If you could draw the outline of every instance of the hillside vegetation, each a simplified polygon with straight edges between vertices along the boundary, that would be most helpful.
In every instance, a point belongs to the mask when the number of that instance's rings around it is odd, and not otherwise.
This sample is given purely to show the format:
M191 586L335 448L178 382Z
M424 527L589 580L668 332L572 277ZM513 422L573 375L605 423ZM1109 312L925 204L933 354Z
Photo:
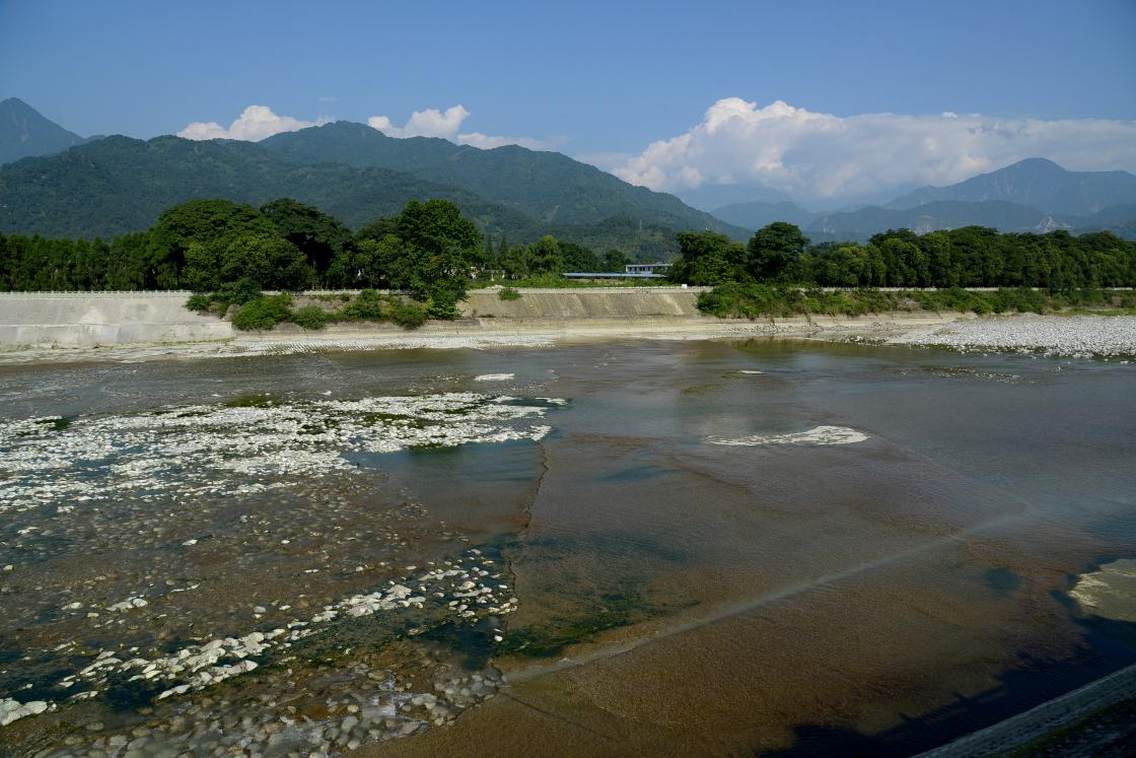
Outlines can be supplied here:
M193 199L216 198L257 205L285 196L317 208L355 229L377 217L396 214L410 199L442 198L456 204L487 236L528 243L548 234L602 249L617 247L640 259L653 259L674 253L674 232L684 228L713 229L741 238L745 232L686 206L675 197L632 186L609 174L556 153L531 151L516 146L484 151L438 139L392 139L365 125L339 123L278 135L259 143L222 140L195 142L167 135L146 141L119 136L103 138L51 156L28 158L0 168L0 231L56 237L107 238L148 228L165 208Z

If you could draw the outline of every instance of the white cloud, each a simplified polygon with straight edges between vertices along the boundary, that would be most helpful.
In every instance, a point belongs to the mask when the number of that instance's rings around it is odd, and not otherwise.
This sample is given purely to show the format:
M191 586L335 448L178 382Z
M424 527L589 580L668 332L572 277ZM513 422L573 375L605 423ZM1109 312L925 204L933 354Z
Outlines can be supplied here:
M507 145L518 145L535 150L546 150L552 148L552 143L528 137L495 136L477 132L459 133L463 123L472 113L459 103L443 111L431 108L413 112L404 126L400 127L394 125L389 117L382 115L371 116L366 123L390 137L403 138L420 136L444 138L459 143L483 149L490 149Z
M242 111L241 115L226 128L215 122L191 122L176 135L190 140L230 139L250 141L258 141L278 133L297 130L326 123L330 120L322 117L315 121L306 121L275 114L268 106L258 105L250 105Z
M764 107L738 98L726 98L713 103L700 123L676 137L651 143L643 152L612 168L613 173L632 183L667 191L679 191L704 185L760 182L803 198L853 197L911 184L948 184L1030 157L1046 157L1074 170L1136 169L1136 121L1093 119L1061 119L1001 118L949 112L925 117L885 113L841 117L797 108L778 100Z
M391 137L403 138L420 136L452 139L457 135L462 123L471 113L459 104L442 111L431 108L413 112L406 124L402 127L395 127L387 116L378 115L370 117L367 124Z

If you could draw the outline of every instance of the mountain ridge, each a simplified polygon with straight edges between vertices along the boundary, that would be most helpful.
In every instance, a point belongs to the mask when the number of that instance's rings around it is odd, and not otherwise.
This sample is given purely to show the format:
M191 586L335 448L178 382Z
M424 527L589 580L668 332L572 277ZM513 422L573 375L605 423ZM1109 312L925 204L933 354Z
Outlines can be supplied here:
M709 228L735 235L739 232L708 213L691 208L674 196L635 186L597 168L554 151L536 151L513 144L485 150L433 137L392 138L366 125L345 121L339 121L275 135L258 143L265 149L297 163L338 162L358 167L375 166L408 173L427 179L467 189L503 206L514 208L541 222L573 224L595 222L609 217L629 216L650 223L685 228Z
M942 187L924 187L896 198L884 207L899 209L911 208L937 201L954 201L977 202L997 200L1033 207L1045 213L1081 216L1091 215L1108 207L1136 202L1136 175L1123 171L1070 171L1045 158L1028 158L997 170L977 175L963 181Z
M25 158L56 153L84 142L83 138L45 117L21 99L10 97L0 102L0 166Z

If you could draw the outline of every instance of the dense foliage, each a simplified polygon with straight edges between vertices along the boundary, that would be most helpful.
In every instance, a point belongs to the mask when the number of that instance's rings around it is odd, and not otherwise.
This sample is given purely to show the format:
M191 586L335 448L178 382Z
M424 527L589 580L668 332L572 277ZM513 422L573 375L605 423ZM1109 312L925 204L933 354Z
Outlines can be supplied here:
M752 319L806 315L836 315L859 316L864 314L922 310L964 312L981 314L1019 312L1043 313L1077 307L1108 308L1130 313L1136 308L1136 294L1129 291L1113 291L1097 289L1074 290L1058 293L1028 288L1002 288L991 291L977 291L955 288L936 290L881 290L874 288L827 290L783 284L766 284L751 282L729 282L699 295L698 308L704 312L723 318L745 318Z
M778 221L757 231L746 247L714 232L687 232L678 234L680 255L670 273L675 281L700 285L718 285L728 283L786 282L835 287L1038 287L1052 290L1136 286L1136 241L1123 240L1106 231L1074 236L1060 230L1046 234L1005 234L979 226L917 235L905 228L874 235L867 244L830 242L812 246L796 226Z
M588 248L547 235L530 244L511 245L503 238L496 244L447 200L410 201L397 215L375 219L353 234L344 224L315 208L290 199L276 199L259 208L223 200L192 200L165 210L147 232L124 235L109 242L0 235L0 290L91 290L188 289L212 295L192 299L189 307L225 309L233 305L246 306L264 290L300 291L316 287L394 289L406 291L425 305L430 318L452 318L468 284L500 280L522 281L542 277L557 278L563 270L621 270L629 259L614 248L601 257ZM283 316L280 303L251 304L243 317L251 324L296 319ZM315 327L321 318L309 310L298 317Z
M355 295L345 295L339 300L323 298L297 308L293 308L294 298L286 293L268 296L259 294L238 306L227 305L223 300L215 300L212 296L194 295L186 305L192 309L223 314L230 307L235 307L231 321L238 330L268 330L281 323L291 323L308 330L318 330L333 322L390 322L411 330L424 324L429 315L425 306L396 295L383 295L371 289L365 289Z

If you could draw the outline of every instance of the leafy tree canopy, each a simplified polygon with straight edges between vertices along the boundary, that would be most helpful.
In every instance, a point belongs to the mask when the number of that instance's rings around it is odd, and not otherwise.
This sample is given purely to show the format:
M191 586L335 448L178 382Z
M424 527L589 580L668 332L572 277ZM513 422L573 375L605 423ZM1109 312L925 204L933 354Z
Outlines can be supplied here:
M261 207L260 212L273 226L277 233L296 247L320 274L327 271L335 257L343 252L353 239L350 230L336 219L314 207L285 197L270 202Z
M681 257L672 265L671 276L678 281L698 285L714 285L745 277L746 249L739 243L733 241L725 235L710 231L690 232L680 232L677 236Z
M758 230L749 241L747 247L747 267L751 275L758 280L768 280L781 278L790 271L806 248L809 242L797 226L784 222L774 222Z

